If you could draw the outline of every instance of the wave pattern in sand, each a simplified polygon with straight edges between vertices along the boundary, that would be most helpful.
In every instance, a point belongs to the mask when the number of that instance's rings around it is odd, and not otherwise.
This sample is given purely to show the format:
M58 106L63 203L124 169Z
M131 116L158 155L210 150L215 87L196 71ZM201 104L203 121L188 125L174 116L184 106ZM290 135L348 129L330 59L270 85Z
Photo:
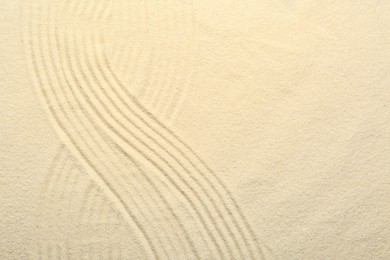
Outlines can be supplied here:
M73 1L58 1L40 0L27 3L25 11L25 44L32 74L41 100L66 147L55 159L47 181L47 187L42 191L43 196L72 203L71 194L67 191L70 183L77 183L78 169L88 172L93 181L82 185L84 201L79 205L75 217L79 228L103 221L107 228L121 218L137 238L145 251L144 258L171 259L258 259L263 257L259 243L231 193L204 160L171 129L170 124L185 95L190 77L190 59L179 51L187 45L185 40L170 44L176 48L177 57L164 57L163 42L159 48L159 35L149 35L147 27L164 23L166 32L181 33L187 37L195 37L195 26L191 17L195 15L190 3L182 1L112 1L105 0ZM116 48L107 33L120 12L114 10L122 10L124 17L128 14L129 23L119 27L127 29L130 36L133 31L132 24L143 17L145 24L145 40L151 45L141 46L143 41ZM59 243L38 245L37 254L51 258L55 255L69 254L69 246ZM47 219L58 219L58 216L49 217L47 212L68 214L64 206L61 211L48 209L53 203L43 198L37 218L41 224ZM160 18L150 10L161 5L165 8L161 13L172 12L167 18L178 17L176 22ZM100 251L99 255L109 255L114 258L121 254L121 246L106 251ZM87 253L99 252L98 247L89 239ZM76 160L83 166L75 167L71 160ZM140 82L149 82L140 87ZM126 12L130 7L132 14Z

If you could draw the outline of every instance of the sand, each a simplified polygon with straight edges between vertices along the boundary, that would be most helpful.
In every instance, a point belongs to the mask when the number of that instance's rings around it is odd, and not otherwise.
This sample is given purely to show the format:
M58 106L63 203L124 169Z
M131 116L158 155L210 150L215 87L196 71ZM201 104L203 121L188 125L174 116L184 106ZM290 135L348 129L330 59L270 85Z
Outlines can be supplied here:
M0 4L0 255L0 259L390 259L390 106L390 25L390 2L386 1L248 0L147 0L67 0L3 0Z

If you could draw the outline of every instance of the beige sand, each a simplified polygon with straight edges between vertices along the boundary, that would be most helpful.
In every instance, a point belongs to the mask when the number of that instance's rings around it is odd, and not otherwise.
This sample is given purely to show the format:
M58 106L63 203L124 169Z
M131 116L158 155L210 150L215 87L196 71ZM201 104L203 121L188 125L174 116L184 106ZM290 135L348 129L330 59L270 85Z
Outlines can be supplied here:
M390 259L390 78L390 1L246 0L3 0L0 4L0 148L0 259Z

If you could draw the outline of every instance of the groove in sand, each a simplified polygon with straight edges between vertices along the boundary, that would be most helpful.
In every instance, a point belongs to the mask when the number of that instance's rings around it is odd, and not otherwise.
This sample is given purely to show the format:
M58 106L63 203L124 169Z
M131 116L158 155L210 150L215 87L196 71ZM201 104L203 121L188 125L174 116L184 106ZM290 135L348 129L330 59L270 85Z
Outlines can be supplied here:
M33 49L29 52L32 57L33 70L37 78L44 102L67 144L84 162L89 170L99 177L101 182L115 200L130 221L134 222L150 248L154 257L159 258L154 241L142 225L139 217L130 208L131 203L125 199L127 193L116 173L112 172L115 168L114 163L104 161L102 152L93 150L112 151L105 142L113 142L121 152L130 158L134 157L146 164L154 172L159 172L155 178L160 178L179 195L188 208L195 213L197 225L201 228L203 234L207 234L208 243L212 245L220 257L237 258L243 259L248 253L253 260L262 253L254 234L230 193L216 175L194 152L165 125L138 102L123 85L111 68L106 55L96 45L102 37L91 32L88 38L84 35L77 35L73 29L71 38L68 34L70 25L65 26L65 31L61 38L56 24L54 33L50 30L43 32L38 23L38 39L47 34L48 41L45 46L42 42L33 43L33 34L30 30L29 47ZM61 64L61 73L47 64L57 55L45 53L44 49L53 51L52 36L64 45L57 47L57 51L63 50L58 56L58 62L51 61L52 65ZM102 0L100 7L89 6L95 13L89 18L102 22L109 9ZM195 245L191 245L192 252L199 258ZM56 88L63 92L65 96L58 95ZM192 244L191 239L186 235L187 243ZM83 7L76 11L84 14ZM43 56L37 59L36 52ZM99 132L105 133L103 137ZM54 84L56 80L60 84Z

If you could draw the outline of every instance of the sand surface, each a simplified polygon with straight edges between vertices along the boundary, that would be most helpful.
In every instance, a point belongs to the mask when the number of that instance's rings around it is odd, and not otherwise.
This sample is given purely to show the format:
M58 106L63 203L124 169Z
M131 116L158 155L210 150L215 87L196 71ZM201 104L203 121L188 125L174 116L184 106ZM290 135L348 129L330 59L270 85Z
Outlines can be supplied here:
M1 0L0 6L0 259L390 259L390 2L354 0L337 1L295 0Z

